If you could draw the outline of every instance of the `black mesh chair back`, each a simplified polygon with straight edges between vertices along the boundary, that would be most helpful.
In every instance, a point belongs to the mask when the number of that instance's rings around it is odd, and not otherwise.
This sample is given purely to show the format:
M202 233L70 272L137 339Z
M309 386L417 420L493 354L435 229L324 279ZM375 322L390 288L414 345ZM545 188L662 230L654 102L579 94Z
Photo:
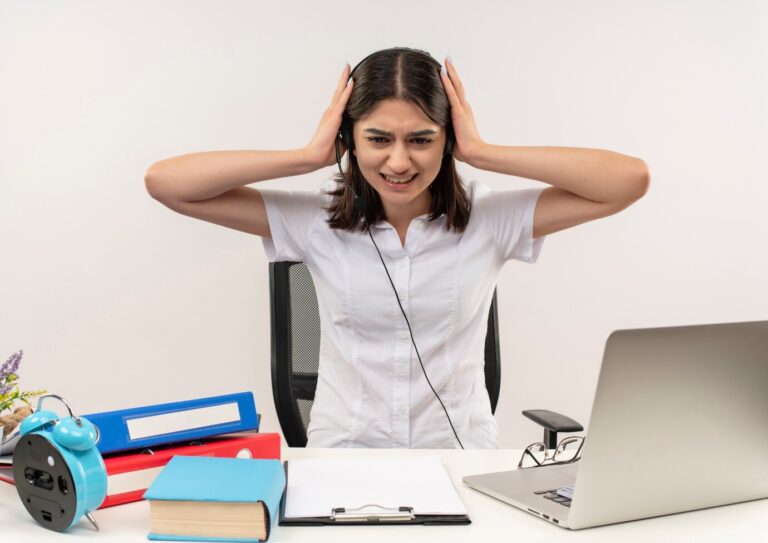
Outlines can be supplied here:
M307 440L306 431L317 382L321 330L317 298L313 280L308 268L301 262L271 262L269 266L271 321L271 369L273 394L278 417L287 444L292 447L305 447ZM492 411L495 412L500 388L500 362L496 290L491 303L485 347L485 378Z

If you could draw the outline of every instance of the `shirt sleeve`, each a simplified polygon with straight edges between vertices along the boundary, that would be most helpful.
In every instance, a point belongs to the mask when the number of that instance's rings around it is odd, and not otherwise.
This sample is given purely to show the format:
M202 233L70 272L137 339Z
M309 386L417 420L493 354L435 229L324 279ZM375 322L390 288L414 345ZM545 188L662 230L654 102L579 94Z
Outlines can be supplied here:
M506 191L488 191L480 201L481 210L504 260L513 259L533 264L537 260L543 244L545 236L533 238L533 222L536 205L541 194L546 187Z
M316 192L263 189L258 189L262 196L266 209L271 238L261 237L268 261L306 261L308 242L312 229L324 213L322 193Z

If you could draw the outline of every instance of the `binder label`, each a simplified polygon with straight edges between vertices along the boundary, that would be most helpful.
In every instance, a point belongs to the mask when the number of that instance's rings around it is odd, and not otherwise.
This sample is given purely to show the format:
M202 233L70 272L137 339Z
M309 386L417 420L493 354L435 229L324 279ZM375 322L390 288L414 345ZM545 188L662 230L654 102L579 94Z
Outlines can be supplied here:
M195 429L203 427L229 423L235 423L240 421L240 415L237 401L225 404L207 407L188 409L165 414L134 418L126 421L129 439L134 440Z

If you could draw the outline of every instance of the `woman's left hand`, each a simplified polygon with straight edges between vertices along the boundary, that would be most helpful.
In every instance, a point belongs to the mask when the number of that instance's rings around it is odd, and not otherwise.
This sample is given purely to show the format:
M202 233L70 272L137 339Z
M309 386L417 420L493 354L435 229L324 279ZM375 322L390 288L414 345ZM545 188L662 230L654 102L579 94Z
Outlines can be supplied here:
M453 151L453 155L457 160L471 164L472 157L479 147L485 143L480 136L476 126L471 108L466 98L463 86L453 63L446 59L447 74L441 71L441 78L450 103L453 128L456 140Z

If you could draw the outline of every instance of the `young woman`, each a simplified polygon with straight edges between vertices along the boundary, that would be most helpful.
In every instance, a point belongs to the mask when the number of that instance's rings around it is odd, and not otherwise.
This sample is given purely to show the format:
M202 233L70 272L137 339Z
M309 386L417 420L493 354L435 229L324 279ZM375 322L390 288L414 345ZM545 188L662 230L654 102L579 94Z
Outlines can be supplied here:
M303 148L287 151L234 151L194 153L159 161L150 167L144 179L151 196L180 213L260 236L269 260L304 261L312 273L317 291L322 331L318 384L308 429L308 447L377 447L472 448L496 446L497 431L484 381L484 345L489 307L500 270L508 259L535 262L547 234L619 212L643 196L650 185L648 168L641 159L603 150L554 147L509 147L486 143L480 136L458 72L448 58L445 69L426 52L397 47L368 55L351 74L347 64L312 140ZM264 190L245 186L258 181L304 174L332 165L347 151L347 166L319 191ZM543 181L552 187L494 192L476 182L466 186L455 171L455 160L489 171Z

